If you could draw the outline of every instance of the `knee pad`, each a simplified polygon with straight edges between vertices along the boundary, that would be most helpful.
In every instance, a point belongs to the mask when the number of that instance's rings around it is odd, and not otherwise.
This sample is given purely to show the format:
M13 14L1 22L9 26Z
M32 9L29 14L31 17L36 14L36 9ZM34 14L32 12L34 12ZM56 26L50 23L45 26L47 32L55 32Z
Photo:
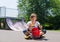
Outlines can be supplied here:
M28 30L23 30L24 35L27 31Z

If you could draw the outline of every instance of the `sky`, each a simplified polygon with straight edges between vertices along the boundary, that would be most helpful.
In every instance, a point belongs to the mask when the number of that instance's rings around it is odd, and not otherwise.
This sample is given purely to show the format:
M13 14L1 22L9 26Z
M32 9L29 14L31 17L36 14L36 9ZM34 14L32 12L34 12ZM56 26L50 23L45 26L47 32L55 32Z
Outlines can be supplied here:
M17 1L19 0L0 0L0 7L5 7L10 8L17 9Z

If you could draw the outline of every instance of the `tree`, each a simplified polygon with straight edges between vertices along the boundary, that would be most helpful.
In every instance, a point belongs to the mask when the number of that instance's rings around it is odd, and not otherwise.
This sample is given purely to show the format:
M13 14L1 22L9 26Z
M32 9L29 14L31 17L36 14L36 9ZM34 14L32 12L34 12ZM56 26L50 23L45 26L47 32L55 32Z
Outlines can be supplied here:
M48 17L48 23L51 25L49 27L53 29L60 29L60 25L59 27L60 23L60 1L58 0L51 0L49 1L50 5L49 3L50 9L52 13L52 17L51 15L49 16Z
M59 29L60 27L57 25L60 25L60 24L57 23L60 23L59 17L60 15L60 1L58 0L18 0L18 7L20 11L20 14L24 14L23 15L23 17L26 18L27 21L29 21L29 16L30 18L31 13L36 13L37 15L37 19L41 24L45 26L44 24L48 24L50 26L48 28L50 29L54 28L54 29L58 27ZM58 19L59 22L57 22ZM22 12L23 13L21 13L21 12ZM56 23L55 24L55 22L56 22ZM50 27L51 27L52 28L50 28Z
M29 19L31 13L36 13L37 15L38 20L37 18L37 20L42 23L46 22L46 19L47 13L46 13L48 8L46 7L48 2L47 0L37 0L39 1L35 0L18 0L19 5L18 6L19 9L23 11L26 11L26 13ZM25 15L25 12L24 13Z

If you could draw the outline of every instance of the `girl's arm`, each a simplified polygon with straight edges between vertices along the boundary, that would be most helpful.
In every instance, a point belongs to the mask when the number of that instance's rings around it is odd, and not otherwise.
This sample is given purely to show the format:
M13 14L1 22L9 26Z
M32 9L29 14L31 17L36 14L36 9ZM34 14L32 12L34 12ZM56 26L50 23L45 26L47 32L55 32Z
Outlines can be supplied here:
M41 31L43 27L44 26L40 25L40 24L37 20L37 22L38 26Z
M37 26L40 27L38 28L42 30L43 26L41 25Z

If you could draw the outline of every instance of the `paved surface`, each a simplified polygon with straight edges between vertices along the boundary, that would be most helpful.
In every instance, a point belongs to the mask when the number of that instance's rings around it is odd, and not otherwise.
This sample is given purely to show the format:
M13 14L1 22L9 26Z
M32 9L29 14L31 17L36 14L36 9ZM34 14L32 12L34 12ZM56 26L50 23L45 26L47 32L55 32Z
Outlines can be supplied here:
M7 30L0 30L0 42L60 42L60 32L51 31L47 31L47 32L46 36L45 34L46 38L37 40L28 40L24 39L23 34L22 32L11 31Z

